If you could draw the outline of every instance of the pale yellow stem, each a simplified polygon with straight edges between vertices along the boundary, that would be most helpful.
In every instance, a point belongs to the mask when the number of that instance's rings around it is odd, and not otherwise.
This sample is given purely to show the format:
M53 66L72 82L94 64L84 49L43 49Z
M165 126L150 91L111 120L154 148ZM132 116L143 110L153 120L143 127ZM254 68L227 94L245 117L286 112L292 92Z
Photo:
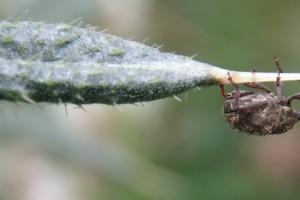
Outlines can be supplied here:
M263 72L244 72L232 71L218 68L214 68L213 70L212 68L212 73L215 78L220 81L220 84L230 84L232 83L228 80L229 74L232 78L232 81L235 83L256 82L276 82L277 77L279 73ZM299 81L300 79L300 73L281 73L280 76L280 80L283 81Z

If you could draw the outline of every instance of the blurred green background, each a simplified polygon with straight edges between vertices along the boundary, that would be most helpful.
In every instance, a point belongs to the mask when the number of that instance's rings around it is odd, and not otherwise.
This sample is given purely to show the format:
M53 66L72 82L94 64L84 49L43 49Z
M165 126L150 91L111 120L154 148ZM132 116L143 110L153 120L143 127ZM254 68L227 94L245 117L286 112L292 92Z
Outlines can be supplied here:
M43 109L22 104L18 105L1 101L0 108L1 117L0 124L0 199L33 200L39 199L50 200L143 199L196 199L300 199L300 128L298 124L291 130L283 135L261 137L249 136L233 131L224 120L221 111L224 102L216 86L188 92L179 96L183 102L169 98L139 105L108 106L104 105L85 105L86 112L80 109L73 109L75 105L68 105L68 117L66 117L64 108L58 105L42 104ZM189 56L197 55L195 59L232 70L250 71L254 67L259 71L276 71L272 61L274 56L280 57L283 70L287 72L299 72L300 32L299 20L300 14L300 1L258 0L247 1L227 0L202 1L196 0L62 0L0 0L0 15L1 19L42 21L51 22L70 22L82 16L85 25L99 26L98 31L106 29L108 33L139 41L145 40L147 45L164 45L161 50ZM299 92L299 82L284 83L285 96ZM293 106L299 110L300 103L295 102ZM274 82L267 85L275 91ZM231 91L233 87L227 86L227 90ZM29 14L23 14L28 8Z

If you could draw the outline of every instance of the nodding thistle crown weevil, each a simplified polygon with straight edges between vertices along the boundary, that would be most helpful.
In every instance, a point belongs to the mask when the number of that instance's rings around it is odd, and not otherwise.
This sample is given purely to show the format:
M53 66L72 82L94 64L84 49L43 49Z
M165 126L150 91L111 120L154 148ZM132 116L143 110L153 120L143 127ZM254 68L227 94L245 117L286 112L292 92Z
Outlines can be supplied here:
M243 91L239 89L239 85L235 84L229 72L228 75L228 79L233 85L235 89L233 93L225 94L223 85L220 85L221 93L226 100L223 109L223 113L226 119L229 123L231 127L240 131L253 135L258 135L262 136L266 135L279 134L283 133L292 128L296 122L300 121L300 113L291 107L292 100L296 99L300 100L300 93L293 94L286 99L285 98L282 93L282 84L280 80L280 73L283 72L279 64L279 60L276 56L274 62L277 67L278 75L276 78L276 85L278 96L275 96L267 87L260 83L254 82L245 83L246 86L262 90L259 92Z

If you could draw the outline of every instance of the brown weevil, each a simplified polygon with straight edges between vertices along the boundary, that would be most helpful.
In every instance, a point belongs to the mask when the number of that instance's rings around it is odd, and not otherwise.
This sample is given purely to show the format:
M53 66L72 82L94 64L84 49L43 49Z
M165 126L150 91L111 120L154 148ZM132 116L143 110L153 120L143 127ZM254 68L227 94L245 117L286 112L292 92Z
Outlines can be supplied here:
M223 85L220 85L221 93L226 100L223 109L223 113L226 119L229 123L231 127L239 131L247 133L251 135L257 135L262 136L266 135L279 134L283 133L292 128L296 122L300 121L300 113L291 107L292 100L296 99L300 100L300 93L294 94L285 99L282 93L282 84L280 80L280 73L283 73L279 64L279 60L276 56L274 61L277 67L278 75L276 78L276 85L278 96L273 95L269 89L261 83L253 82L243 84L249 87L262 90L260 92L242 91L239 89L239 85L235 84L228 72L228 79L233 85L235 89L233 93L225 94Z

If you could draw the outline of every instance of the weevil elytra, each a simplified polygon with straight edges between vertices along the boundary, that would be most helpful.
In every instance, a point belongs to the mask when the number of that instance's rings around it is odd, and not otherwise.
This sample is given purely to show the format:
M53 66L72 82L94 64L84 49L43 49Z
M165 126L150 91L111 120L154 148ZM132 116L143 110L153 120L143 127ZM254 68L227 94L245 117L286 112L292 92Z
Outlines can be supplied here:
M274 62L277 67L278 75L276 78L276 85L278 96L275 96L267 87L260 83L253 82L249 83L245 83L246 86L262 90L261 92L241 91L228 72L228 79L233 84L235 91L226 95L224 92L224 86L221 84L221 92L226 100L223 109L223 113L226 119L229 123L231 127L239 131L247 133L251 135L258 135L262 136L266 135L279 134L283 133L292 128L300 119L300 113L291 107L292 100L296 99L300 100L300 93L293 94L286 99L285 98L282 93L282 84L280 80L280 73L283 72L279 64L279 60L276 56Z

